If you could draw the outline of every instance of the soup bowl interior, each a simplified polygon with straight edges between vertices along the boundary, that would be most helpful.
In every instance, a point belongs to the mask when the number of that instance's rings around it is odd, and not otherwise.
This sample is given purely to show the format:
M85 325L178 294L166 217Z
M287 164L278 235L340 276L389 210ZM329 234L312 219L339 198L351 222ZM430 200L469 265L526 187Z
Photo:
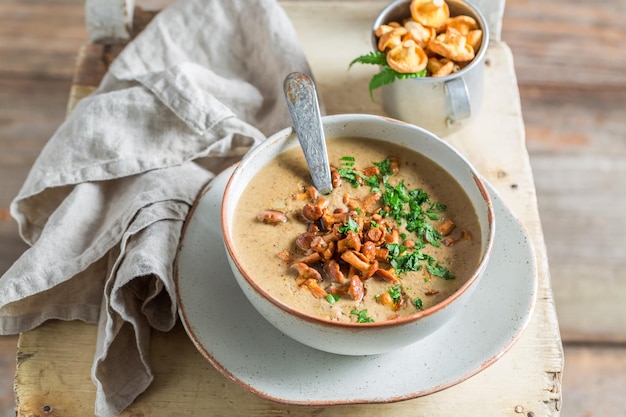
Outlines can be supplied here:
M460 185L466 193L474 208L481 235L478 265L468 279L453 293L435 305L409 315L392 320L363 323L336 321L304 313L289 306L274 297L264 289L241 261L235 241L233 225L237 220L235 211L240 198L246 191L246 187L259 171L283 151L299 146L297 138L291 128L282 130L251 150L236 167L226 187L222 205L222 227L228 262L239 285L248 299L261 315L286 335L310 347L332 353L348 355L361 355L378 354L395 350L416 342L441 327L455 314L459 314L471 296L486 267L492 247L495 228L493 210L489 194L479 175L465 158L450 146L429 132L413 125L378 116L349 114L322 117L326 137L356 137L364 140L375 139L408 148L426 156L450 174Z

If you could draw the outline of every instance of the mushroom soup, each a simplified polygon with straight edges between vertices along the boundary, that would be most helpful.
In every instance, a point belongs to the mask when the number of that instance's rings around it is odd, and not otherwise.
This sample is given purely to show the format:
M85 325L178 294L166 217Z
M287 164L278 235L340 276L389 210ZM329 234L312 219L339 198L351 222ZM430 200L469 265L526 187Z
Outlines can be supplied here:
M462 188L442 168L418 153L400 146L372 139L340 137L326 139L333 176L333 191L328 195L320 195L310 184L310 175L300 147L286 150L260 171L247 186L236 208L233 236L238 261L260 289L291 308L307 314L332 320L351 322L378 322L411 315L434 305L448 297L468 280L479 263L481 234L475 210Z

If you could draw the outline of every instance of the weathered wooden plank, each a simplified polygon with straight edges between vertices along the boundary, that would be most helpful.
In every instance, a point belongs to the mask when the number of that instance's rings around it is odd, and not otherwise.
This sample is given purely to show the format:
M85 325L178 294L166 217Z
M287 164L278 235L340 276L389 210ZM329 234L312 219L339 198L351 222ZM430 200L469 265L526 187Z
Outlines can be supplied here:
M84 25L84 12L81 2L74 0L43 2L31 2L12 0L0 1L0 75L9 76L59 78L70 79L73 72L77 48L87 40L87 34Z
M539 205L542 215L549 255L551 262L552 279L562 336L569 341L603 341L626 342L626 308L624 304L626 297L626 276L625 241L622 233L626 217L623 209L626 205L626 153L608 155L571 154L562 156L541 154L534 155L533 164L538 192ZM587 210L580 209L586 205Z
M626 126L626 83L619 86L598 85L591 87L561 85L557 86L541 85L522 85L520 89L527 133L529 150L534 154L553 155L557 157L566 154L583 154L591 156L622 155L626 154L626 144L623 139L623 133Z
M508 0L505 11L502 39L509 44L517 58L516 65L520 84L546 84L576 86L624 86L626 82L626 50L623 46L623 40L626 36L626 7L623 1L596 2L587 0L567 1L563 0L546 2L542 0Z
M12 79L0 78L0 150L0 239L0 275L4 273L12 264L28 247L19 236L16 222L9 215L8 211L10 202L18 193L31 167L47 140L54 132L65 117L65 108L70 81L56 81L52 80L33 82L27 79Z
M623 345L572 345L566 348L567 370L564 374L563 383L568 388L564 392L564 403L562 411L562 417L623 417L626 409L626 399L623 388L626 384L626 350Z
M16 362L15 355L17 343L17 336L0 336L0 417L8 417L15 414L13 410L15 405L13 386L13 382L16 366Z
M626 143L623 139L623 133L626 129L626 84L614 87L602 86L579 88L568 86L522 86L521 90L528 143L551 268L553 286L562 335L565 341L626 341L626 309L623 304L626 297L626 260L624 238L620 232L626 224L626 215L623 209L626 205Z

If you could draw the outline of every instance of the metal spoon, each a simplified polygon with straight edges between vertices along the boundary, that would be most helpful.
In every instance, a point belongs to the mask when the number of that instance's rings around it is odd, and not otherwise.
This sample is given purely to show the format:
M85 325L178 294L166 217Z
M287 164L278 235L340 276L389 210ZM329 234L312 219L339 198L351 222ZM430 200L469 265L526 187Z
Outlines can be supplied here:
M283 88L289 111L293 122L293 126L305 156L314 185L321 194L329 194L332 190L332 186L330 168L319 106L313 80L305 74L299 72L295 72L288 75L284 81Z

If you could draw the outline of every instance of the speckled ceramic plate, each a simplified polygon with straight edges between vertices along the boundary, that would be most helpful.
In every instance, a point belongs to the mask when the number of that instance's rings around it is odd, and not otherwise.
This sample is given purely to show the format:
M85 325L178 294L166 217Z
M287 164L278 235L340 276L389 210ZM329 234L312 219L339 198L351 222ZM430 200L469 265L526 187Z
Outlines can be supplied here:
M177 259L176 278L180 317L189 336L202 355L227 377L260 397L288 404L318 405L393 402L426 395L454 385L480 372L500 358L514 343L530 319L537 292L537 275L534 253L524 229L490 186L496 214L496 238L489 266L464 313L453 318L442 328L421 341L404 349L376 356L346 356L330 354L307 347L282 334L256 312L239 287L228 265L220 229L220 206L225 185L232 171L232 167L217 177L198 199L187 220ZM351 388L347 390L330 388L343 386Z

